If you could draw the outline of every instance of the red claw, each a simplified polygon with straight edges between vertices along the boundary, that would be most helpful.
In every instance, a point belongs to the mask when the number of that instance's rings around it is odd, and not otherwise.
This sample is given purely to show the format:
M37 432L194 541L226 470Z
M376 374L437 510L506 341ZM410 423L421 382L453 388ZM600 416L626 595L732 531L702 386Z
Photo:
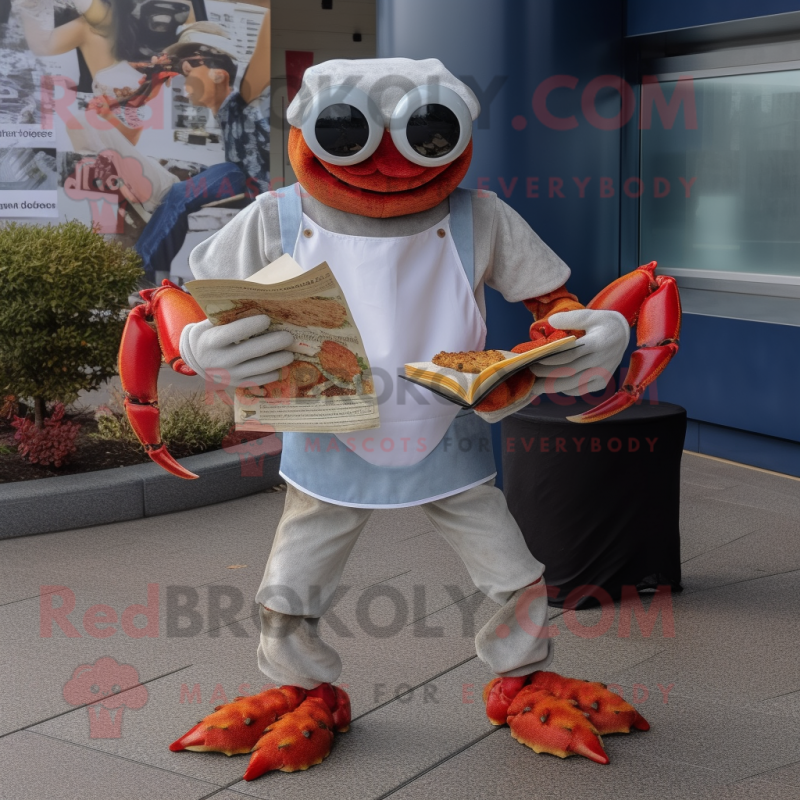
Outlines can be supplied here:
M643 301L637 329L637 343L639 347L654 347L677 342L680 334L682 315L679 292L675 279L669 276L658 276L658 288Z
M629 369L622 388L610 398L592 409L579 415L566 417L570 421L579 423L596 422L614 415L635 404L640 398L645 388L657 378L678 350L677 344L673 343L666 346L635 350L631 355Z
M199 477L180 465L170 454L161 440L157 391L157 382L163 354L166 361L174 370L187 375L195 374L181 359L179 349L180 333L187 324L206 318L192 297L166 279L160 288L143 290L140 294L145 302L130 311L124 330L120 346L118 366L122 387L125 397L124 406L133 429L151 459L172 474L185 479L193 479Z
M632 354L625 382L617 393L596 407L582 414L568 417L570 421L579 423L596 422L614 415L638 402L645 388L657 378L677 352L682 315L679 292L675 279L668 276L654 276L656 262L650 262L609 285L589 303L588 308L616 310L623 314L631 325L637 324L637 349Z
M631 326L636 324L642 304L645 300L657 287L657 279L654 275L654 271L657 266L657 262L653 261L621 277L614 281L602 290L588 303L587 308L605 310L615 310L623 314Z

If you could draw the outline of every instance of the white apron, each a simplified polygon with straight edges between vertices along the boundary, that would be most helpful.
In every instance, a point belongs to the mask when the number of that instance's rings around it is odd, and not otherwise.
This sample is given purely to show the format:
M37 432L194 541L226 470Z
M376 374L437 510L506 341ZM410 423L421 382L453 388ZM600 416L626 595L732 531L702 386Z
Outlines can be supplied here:
M380 428L322 437L317 445L315 434L285 434L281 475L305 492L337 504L377 507L413 505L458 492L491 478L495 472L487 425L469 411L456 420L461 409L421 387L411 385L398 377L405 363L428 360L438 351L482 350L487 331L453 238L449 216L425 232L410 236L386 238L348 236L323 229L303 214L292 252L296 261L307 270L326 260L343 289L364 342L379 397Z

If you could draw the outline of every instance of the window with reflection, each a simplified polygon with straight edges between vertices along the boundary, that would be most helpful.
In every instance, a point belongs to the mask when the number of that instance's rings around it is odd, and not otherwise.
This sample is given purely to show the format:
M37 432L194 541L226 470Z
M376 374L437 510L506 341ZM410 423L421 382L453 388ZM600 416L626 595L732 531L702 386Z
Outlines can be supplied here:
M683 112L671 120L669 114L652 113L651 128L641 131L641 178L640 252L643 259L657 258L661 267L800 277L800 70L693 79L690 93L683 89ZM643 105L654 101L648 93L661 92L669 100L679 82L669 81L643 87ZM694 102L696 128L686 106Z

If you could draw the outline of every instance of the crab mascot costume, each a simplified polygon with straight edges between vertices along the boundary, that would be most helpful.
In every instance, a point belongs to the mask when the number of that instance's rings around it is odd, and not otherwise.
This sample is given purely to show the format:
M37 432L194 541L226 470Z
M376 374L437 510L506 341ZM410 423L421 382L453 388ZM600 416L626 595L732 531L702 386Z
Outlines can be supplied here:
M614 282L585 308L564 287L571 271L522 218L493 194L459 189L472 156L472 125L480 111L476 96L436 60L383 59L327 62L309 69L288 111L290 160L300 183L263 195L192 252L190 264L196 278L244 279L288 252L306 270L326 260L346 294L375 373L392 376L407 362L426 361L437 351L480 351L486 340L484 284L497 289L509 302L523 301L535 316L528 341L518 351L576 332L583 346L553 356L496 388L473 413L415 388L404 397L398 388L380 404L380 429L320 437L320 448L306 448L306 434L284 434L281 473L287 484L286 503L258 595L262 625L258 667L280 687L224 705L171 745L171 749L253 754L244 779L250 780L271 769L302 770L328 756L335 731L346 731L350 717L347 693L333 685L342 671L339 654L318 636L318 622L330 604L349 554L373 509L419 506L463 561L475 585L497 604L497 611L476 637L476 654L497 677L483 691L490 722L509 725L514 737L539 752L582 756L608 764L599 735L650 727L632 707L601 684L564 678L546 669L553 659L542 565L531 555L498 487L488 425L523 407L542 391L574 393L602 389L624 355L631 325L639 321L639 343L622 390L575 422L599 420L631 405L676 351L681 309L673 279L654 276L654 262ZM289 332L266 332L270 319L259 315L214 328L187 294L168 284L145 293L123 339L121 368L131 421L154 459L182 477L194 477L170 458L158 435L155 377L161 356L154 325L166 360L187 375L225 369L233 382L271 383L293 359ZM529 623L523 627L514 614L525 606Z

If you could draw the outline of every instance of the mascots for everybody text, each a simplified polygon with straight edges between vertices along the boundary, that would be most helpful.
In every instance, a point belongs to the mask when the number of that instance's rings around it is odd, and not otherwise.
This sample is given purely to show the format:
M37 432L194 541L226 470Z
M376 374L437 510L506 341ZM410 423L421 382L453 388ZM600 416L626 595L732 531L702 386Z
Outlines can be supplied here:
M673 278L654 277L654 262L615 281L585 308L564 288L571 271L518 214L491 193L458 189L472 158L472 125L480 109L473 92L435 60L329 61L309 69L288 111L290 160L300 183L262 196L191 253L191 268L197 278L246 278L287 252L307 270L326 260L346 294L374 370L393 376L406 363L429 360L437 351L461 352L485 349L484 285L492 286L511 302L524 302L534 315L529 342L514 349L520 352L574 332L582 346L546 359L498 386L473 413L418 389L401 397L397 389L380 405L380 429L321 437L320 449L305 447L305 434L284 434L281 473L287 484L286 503L258 595L262 624L258 667L280 687L224 705L171 745L171 749L252 754L245 780L269 770L303 770L327 757L336 731L346 731L350 721L349 698L335 683L342 669L339 654L318 636L318 622L330 604L349 554L373 509L419 506L464 562L474 582L499 608L475 638L477 655L496 676L483 693L491 723L509 724L514 737L538 752L582 756L608 764L599 735L650 727L630 705L600 684L564 678L546 670L554 656L547 630L547 604L542 565L531 555L498 487L488 425L523 407L543 391L573 394L602 389L624 355L631 326L638 321L638 345L621 391L574 421L600 420L633 404L676 351L681 308ZM129 417L153 459L180 477L195 477L171 458L159 437L156 382L161 356L184 375L226 369L233 383L271 384L294 359L289 332L266 332L270 320L260 315L213 328L189 295L168 283L142 293L146 302L132 312L123 340L120 365ZM514 615L522 604L529 610L524 630Z

